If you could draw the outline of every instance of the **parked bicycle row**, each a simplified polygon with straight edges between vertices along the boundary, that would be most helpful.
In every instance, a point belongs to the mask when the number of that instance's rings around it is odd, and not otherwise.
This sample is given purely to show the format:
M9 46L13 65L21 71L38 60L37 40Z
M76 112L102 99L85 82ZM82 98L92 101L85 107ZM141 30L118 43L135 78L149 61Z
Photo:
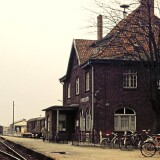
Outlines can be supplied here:
M151 157L152 156L158 151L160 151L160 135L154 135L150 133L150 129L148 130L143 130L139 133L138 133L135 131L130 131L118 132L116 133L114 132L102 134L102 132L99 133L95 132L94 133L78 132L72 135L72 144L75 145L79 145L83 143L84 146L84 144L89 145L97 145L104 149L106 148L114 149L114 148L118 149L118 148L123 151L129 151L135 149L140 149L141 152L143 156L147 157ZM58 133L56 133L53 142L58 143L67 143L67 141L65 141L66 134L65 133L64 137L60 137Z
M156 151L160 150L160 135L153 135L150 133L150 129L146 130L143 130L139 133L138 133L134 131L124 131L124 133L117 133L113 132L109 134L109 133L104 134L100 133L101 134L94 133L92 136L90 133L86 133L80 132L82 133L77 133L73 135L72 144L77 145L81 144L79 143L84 143L89 142L87 143L92 143L100 145L103 149L108 148L108 149L118 148L122 150L122 151L126 150L140 149L140 150L142 154L143 155L147 157L152 156L156 153Z
M150 130L142 130L141 134L134 131L124 131L124 134L122 135L120 135L117 133L112 132L111 134L106 134L107 137L101 139L100 143L103 149L104 148L120 148L122 150L130 150L138 148L140 148L143 143L147 140L152 139L152 136L150 134Z
M95 132L94 133L84 132L78 132L73 134L72 137L72 142L77 144L78 143L84 143L88 142L89 143L99 144L103 147L101 148L116 148L120 146L127 148L127 147L132 141L132 146L133 144L135 148L148 138L151 137L150 134L150 130L144 130L140 133L134 132L133 131L117 132L104 133L100 132L99 133Z

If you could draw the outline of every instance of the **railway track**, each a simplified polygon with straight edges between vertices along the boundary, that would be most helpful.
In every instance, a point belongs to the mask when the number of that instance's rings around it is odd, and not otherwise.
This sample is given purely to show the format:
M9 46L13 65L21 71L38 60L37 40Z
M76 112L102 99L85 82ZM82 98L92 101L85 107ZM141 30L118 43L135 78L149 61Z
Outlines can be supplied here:
M19 148L18 148L13 144L10 143L6 141L1 138L0 139L0 160L40 160L38 159L37 159L31 155L27 153L23 150Z

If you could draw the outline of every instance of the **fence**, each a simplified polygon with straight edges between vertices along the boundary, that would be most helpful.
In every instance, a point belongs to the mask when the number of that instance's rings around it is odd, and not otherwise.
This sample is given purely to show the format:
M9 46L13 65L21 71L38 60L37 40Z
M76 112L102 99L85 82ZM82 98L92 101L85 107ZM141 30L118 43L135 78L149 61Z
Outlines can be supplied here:
M77 132L73 134L72 135L72 145L79 145L81 143L95 144L93 145L98 144L100 143L100 138L99 134L90 132L85 132L81 131L83 132Z

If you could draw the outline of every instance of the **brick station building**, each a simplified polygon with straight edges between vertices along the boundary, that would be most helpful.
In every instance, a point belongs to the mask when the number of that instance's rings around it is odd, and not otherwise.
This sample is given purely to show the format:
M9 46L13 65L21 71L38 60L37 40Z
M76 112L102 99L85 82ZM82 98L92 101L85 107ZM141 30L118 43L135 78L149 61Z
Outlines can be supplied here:
M70 140L72 134L77 131L87 133L93 133L93 131L100 132L98 131L107 132L122 132L126 130L140 131L144 129L152 128L154 124L154 113L145 91L143 84L143 78L140 72L139 62L125 57L124 52L121 46L115 46L121 41L125 41L125 38L122 38L118 28L126 28L129 30L136 30L133 23L138 21L141 22L142 17L144 17L147 11L146 12L145 0L141 0L139 6L131 13L123 19L104 37L102 37L102 16L98 15L98 40L74 39L72 45L67 71L65 76L59 79L63 86L63 106L52 106L45 109L44 110L46 114L46 126L49 132L49 135L52 140L56 133L67 136ZM155 23L155 27L159 27L160 21L154 14L154 1L150 0L151 8L151 13ZM133 51L131 48L127 48L129 50Z

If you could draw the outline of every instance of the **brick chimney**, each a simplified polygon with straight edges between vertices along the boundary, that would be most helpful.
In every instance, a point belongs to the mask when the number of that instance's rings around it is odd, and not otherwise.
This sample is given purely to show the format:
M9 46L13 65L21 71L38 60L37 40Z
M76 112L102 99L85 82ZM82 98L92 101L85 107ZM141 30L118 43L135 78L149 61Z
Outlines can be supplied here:
M97 16L97 40L98 40L102 39L103 35L103 26L102 22L103 24L102 19L102 15L98 15L100 16Z
M146 8L148 13L148 7L149 7L151 15L154 15L154 0L140 0L140 3L142 7L144 7L145 10Z

